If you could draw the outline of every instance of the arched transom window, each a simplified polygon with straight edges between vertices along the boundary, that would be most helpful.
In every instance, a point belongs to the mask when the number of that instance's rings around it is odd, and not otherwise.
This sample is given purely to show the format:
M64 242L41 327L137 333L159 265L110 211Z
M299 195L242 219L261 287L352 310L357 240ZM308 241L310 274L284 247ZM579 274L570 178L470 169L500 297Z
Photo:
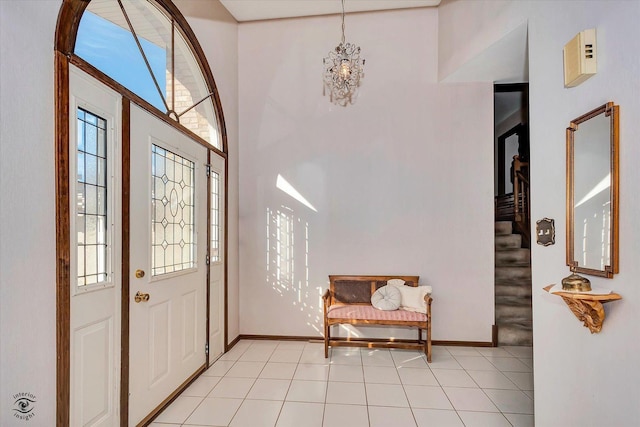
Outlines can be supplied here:
M92 0L88 5L79 24L74 53L99 70L219 150L223 151L219 121L213 104L214 88L210 88L202 73L202 69L179 25L153 0Z

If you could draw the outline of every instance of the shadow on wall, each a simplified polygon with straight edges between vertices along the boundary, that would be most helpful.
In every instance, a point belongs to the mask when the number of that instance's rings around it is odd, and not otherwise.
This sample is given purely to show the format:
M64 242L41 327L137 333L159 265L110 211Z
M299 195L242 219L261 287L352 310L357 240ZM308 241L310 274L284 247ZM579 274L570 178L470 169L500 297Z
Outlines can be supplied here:
M299 311L306 325L314 330L320 338L324 335L322 294L329 284L325 282L321 287L316 281L312 284L310 278L316 276L310 272L310 253L311 225L316 217L318 210L283 177L278 173L275 187L288 197L277 197L276 207L266 207L266 253L265 284L284 300L283 304L292 306ZM376 331L369 326L365 327L369 333L364 333L359 327L352 325L340 325L331 335L347 338L361 338L372 333L376 336ZM390 330L385 330L381 336L386 338ZM394 338L410 338L407 336L401 335Z
M321 298L322 288L310 286L309 279L309 245L310 227L309 223L304 217L307 209L297 212L293 207L282 204L278 208L266 207L266 240L267 244L266 259L266 283L278 294L289 299L293 305L306 315L306 323L316 331L319 335L323 335L322 302ZM290 184L279 174L276 183L276 187L312 211L317 212L316 208L310 203Z

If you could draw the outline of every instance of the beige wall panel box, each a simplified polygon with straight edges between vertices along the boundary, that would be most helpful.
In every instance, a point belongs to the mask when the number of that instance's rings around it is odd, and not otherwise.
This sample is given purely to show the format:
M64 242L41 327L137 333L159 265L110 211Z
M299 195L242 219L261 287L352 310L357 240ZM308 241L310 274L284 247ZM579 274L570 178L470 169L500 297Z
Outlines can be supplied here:
M574 87L582 83L597 72L596 45L596 29L588 29L579 33L570 41L565 45L563 50L564 62L564 83L565 87Z

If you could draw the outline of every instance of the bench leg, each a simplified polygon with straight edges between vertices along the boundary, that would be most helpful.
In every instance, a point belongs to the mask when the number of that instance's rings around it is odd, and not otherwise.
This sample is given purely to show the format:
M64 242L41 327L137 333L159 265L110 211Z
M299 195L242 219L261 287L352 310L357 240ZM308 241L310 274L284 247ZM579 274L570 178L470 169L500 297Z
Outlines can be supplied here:
M324 328L324 346L325 358L328 358L328 351L330 335L330 329L325 319Z
M431 336L431 323L429 322L427 326L426 333L427 335L425 341L425 354L427 358L427 363L431 363L432 359Z

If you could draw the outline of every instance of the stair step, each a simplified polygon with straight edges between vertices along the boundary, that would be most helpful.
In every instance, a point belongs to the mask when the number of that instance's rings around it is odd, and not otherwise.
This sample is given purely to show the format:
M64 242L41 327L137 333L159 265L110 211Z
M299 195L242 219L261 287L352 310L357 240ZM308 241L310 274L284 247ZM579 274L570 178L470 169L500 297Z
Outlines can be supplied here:
M523 305L531 308L531 298L512 295L501 295L496 297L496 304L517 305Z
M511 221L495 221L495 316L498 329L498 345L525 345L529 346L533 344L532 321L532 290L530 254L530 249L522 248L522 235L513 233L513 225Z
M510 281L505 283L496 283L495 287L495 291L496 301L498 300L498 297L531 297L532 293L532 288L531 283L526 281L520 282L514 282Z
M496 305L524 306L530 308L531 308L531 298L526 296L501 295L503 296L496 296L495 299Z
M511 324L526 321L532 321L532 311L530 303L525 305L500 304L496 304L495 309L496 320L498 324Z
M523 322L516 324L502 325L498 324L498 345L502 346L506 345L521 346L529 346L533 345L533 335L531 322Z
M507 235L512 234L512 222L510 221L496 221L495 224L495 234L498 235Z
M513 265L530 266L530 250L523 248L511 248L508 250L501 250L495 252L495 266L506 266Z
M520 248L522 244L522 236L518 234L510 234L506 235L495 235L495 246L496 250L502 250L510 248Z
M520 281L531 280L531 270L529 266L495 266L495 278L496 282L501 281L499 282L509 281L507 280Z

